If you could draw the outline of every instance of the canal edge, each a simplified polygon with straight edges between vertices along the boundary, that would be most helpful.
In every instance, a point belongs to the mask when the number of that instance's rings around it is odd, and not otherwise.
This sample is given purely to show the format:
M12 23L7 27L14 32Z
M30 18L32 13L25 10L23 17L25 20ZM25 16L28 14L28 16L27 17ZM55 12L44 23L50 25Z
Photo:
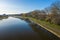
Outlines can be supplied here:
M48 31L52 33L58 37L60 38L60 35L53 31L45 27L38 23L33 21L33 22L37 24ZM32 22L32 20L30 18L29 20Z

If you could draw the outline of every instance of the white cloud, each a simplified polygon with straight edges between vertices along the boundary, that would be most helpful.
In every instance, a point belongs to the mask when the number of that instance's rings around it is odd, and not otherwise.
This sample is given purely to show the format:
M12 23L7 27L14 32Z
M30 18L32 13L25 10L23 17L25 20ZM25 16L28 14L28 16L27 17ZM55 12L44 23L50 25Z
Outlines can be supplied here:
M4 1L2 1L0 0L0 14L5 14L3 13L8 14L14 14L15 13L16 14L13 9L14 9L15 5L10 4Z
M15 14L24 12L25 14L26 10L25 5L23 3L19 3L15 1L14 3L14 0L12 1L13 0L8 1L4 0L6 1L3 0L0 0L0 15L3 14Z

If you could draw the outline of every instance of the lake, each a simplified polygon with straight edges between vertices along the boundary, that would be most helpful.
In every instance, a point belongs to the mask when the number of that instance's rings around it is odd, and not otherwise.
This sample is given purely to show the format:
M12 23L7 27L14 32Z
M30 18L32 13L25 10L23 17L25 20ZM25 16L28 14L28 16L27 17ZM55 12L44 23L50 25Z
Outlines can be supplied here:
M43 28L42 29L39 25L35 26L32 24L31 24L27 21L23 20L19 18L11 17L7 17L9 18L4 18L0 20L0 40L60 40L60 38L59 38L53 34L49 32Z

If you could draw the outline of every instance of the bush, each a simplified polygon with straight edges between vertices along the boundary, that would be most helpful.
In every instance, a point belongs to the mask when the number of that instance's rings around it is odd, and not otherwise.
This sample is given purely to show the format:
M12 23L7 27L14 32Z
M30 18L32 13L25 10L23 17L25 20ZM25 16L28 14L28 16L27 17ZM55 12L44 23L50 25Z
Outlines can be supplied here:
M58 18L53 18L51 22L55 24L56 24L60 25L60 17L56 17Z

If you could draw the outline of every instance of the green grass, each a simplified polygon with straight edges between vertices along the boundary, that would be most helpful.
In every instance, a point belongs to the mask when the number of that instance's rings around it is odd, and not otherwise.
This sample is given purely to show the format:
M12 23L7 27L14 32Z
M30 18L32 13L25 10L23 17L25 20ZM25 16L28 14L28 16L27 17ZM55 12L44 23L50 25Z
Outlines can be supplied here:
M56 25L51 23L44 20L39 20L35 18L30 17L26 17L24 18L28 18L37 23L50 30L53 31L59 35L60 35L60 25Z
M41 24L41 25L45 25L50 27L55 28L60 30L60 25L52 24L43 20L38 20L34 18L29 17L31 18L30 19Z
M39 24L47 26L60 30L60 25L53 24L43 20L39 20L31 17L26 17L24 18L29 18L34 21L39 23Z

